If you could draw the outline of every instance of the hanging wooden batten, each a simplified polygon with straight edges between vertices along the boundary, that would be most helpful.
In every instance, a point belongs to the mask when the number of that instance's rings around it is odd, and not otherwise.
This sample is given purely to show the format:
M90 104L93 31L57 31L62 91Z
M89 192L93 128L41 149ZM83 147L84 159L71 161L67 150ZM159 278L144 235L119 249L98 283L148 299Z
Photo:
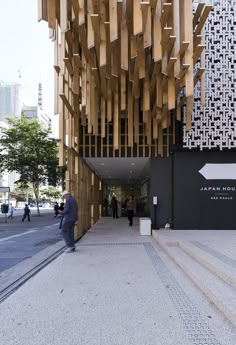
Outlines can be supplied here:
M148 1L134 0L38 0L38 20L47 20L50 31L50 36L55 46L54 68L55 72L55 113L59 112L59 124L60 132L59 147L60 165L67 165L68 170L67 175L66 188L72 188L77 194L79 189L84 191L88 203L98 198L94 190L97 182L93 186L93 195L86 189L92 174L77 157L147 157L151 155L168 155L171 144L176 142L175 125L185 117L187 131L191 129L195 85L199 82L201 86L201 99L204 103L204 25L212 7L201 0L194 8L192 0L152 0ZM84 229L89 223L93 211L93 222L98 212L94 207L92 212L88 206L82 210L80 224ZM181 111L185 106L185 112Z

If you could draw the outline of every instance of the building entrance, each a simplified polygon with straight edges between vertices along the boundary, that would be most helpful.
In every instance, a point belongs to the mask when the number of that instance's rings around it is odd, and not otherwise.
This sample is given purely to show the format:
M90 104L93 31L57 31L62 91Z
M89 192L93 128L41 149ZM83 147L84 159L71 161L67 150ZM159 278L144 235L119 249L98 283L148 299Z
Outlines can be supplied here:
M127 216L126 205L127 200L130 195L133 196L134 202L134 216L139 217L150 216L149 207L149 200L148 196L149 184L149 180L142 182L138 182L131 184L113 181L103 181L103 201L102 216L109 217L113 217L112 206L114 198L117 202L117 217L123 217Z

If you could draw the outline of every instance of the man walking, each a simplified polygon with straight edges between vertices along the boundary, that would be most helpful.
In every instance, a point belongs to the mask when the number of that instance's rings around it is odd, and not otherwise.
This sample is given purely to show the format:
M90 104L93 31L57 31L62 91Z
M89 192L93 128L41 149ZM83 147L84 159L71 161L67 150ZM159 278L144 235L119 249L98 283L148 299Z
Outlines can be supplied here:
M118 211L117 213L118 207L117 201L115 197L116 196L113 196L111 204L112 208L113 216L113 218L118 218Z
M57 211L59 211L59 207L58 202L55 202L54 209L54 217L56 218L57 217L59 212Z
M69 248L68 248L67 252L74 252L75 250L74 237L74 227L76 222L78 218L78 204L75 198L67 191L63 191L62 195L66 201L63 212L59 210L59 213L63 215L65 217L63 218L62 233L64 239Z
M23 223L26 217L28 217L28 221L30 221L30 212L31 212L27 204L25 204L24 212L22 220Z

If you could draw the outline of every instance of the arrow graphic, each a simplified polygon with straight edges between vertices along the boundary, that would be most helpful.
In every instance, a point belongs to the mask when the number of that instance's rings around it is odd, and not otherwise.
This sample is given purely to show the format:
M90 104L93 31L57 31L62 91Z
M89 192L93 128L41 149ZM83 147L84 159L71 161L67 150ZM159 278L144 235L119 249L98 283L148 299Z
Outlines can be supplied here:
M199 171L199 172L205 179L210 180L236 180L236 164L234 163L224 164L216 164L206 163Z

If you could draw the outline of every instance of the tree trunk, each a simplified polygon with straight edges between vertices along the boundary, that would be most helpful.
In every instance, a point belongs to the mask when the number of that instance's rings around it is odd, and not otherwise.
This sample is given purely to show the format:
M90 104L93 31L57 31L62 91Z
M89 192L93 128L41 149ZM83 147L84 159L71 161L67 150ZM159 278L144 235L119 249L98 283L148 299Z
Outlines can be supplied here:
M36 200L37 213L39 217L40 215L39 205L39 188L38 184L33 183L33 188Z

